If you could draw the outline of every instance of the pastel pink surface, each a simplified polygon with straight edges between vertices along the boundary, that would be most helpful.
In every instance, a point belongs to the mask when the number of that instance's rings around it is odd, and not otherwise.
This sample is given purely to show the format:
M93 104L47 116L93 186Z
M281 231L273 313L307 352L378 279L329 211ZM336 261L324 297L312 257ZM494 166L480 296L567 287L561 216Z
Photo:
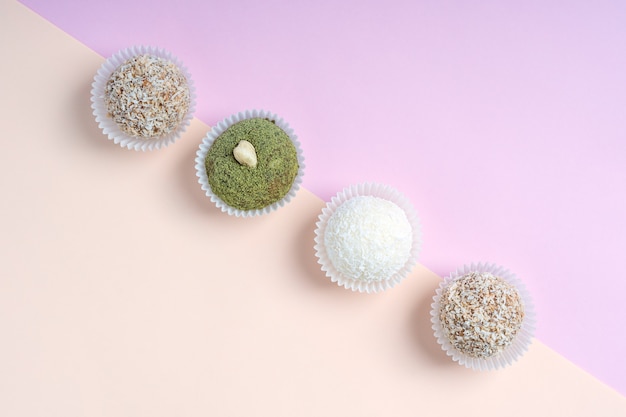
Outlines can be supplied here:
M626 201L623 190L626 183L626 56L621 52L626 41L626 3L622 2L467 2L291 2L287 1L155 2L142 0L97 2L28 0L24 3L105 57L132 44L154 44L171 50L189 67L198 88L198 118L210 125L235 112L249 108L264 108L281 114L299 134L308 164L303 186L325 200L347 185L365 181L387 182L409 196L420 214L425 232L421 262L441 275L469 261L490 261L511 267L527 284L537 303L540 340L621 392L626 394L626 363L616 361L626 350L623 321L626 311L622 298L626 285L619 275L626 238Z

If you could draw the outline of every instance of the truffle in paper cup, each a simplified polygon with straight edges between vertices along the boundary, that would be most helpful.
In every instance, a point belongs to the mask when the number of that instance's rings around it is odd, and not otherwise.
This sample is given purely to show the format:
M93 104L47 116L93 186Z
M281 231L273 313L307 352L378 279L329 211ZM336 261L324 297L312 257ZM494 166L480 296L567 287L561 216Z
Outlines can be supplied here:
M191 76L179 60L163 49L145 46L134 46L120 51L105 61L95 76L92 85L91 98L93 113L100 128L108 138L123 147L141 151L159 149L176 141L189 125L195 110L195 93Z
M497 265L479 263L464 266L444 279L437 290L432 303L431 320L435 336L442 348L453 360L466 367L477 370L493 370L510 365L526 351L532 340L535 323L535 317L531 299L523 284L513 273Z
M196 174L201 187L214 204L222 211L238 217L250 217L269 213L285 205L294 197L300 186L304 172L304 160L301 147L296 135L286 122L275 114L262 110L248 110L228 117L219 123L208 132L200 145L195 158Z
M364 183L347 187L330 200L323 209L316 224L315 251L321 268L331 280L337 284L353 291L368 293L383 291L396 285L408 275L416 263L421 246L421 229L418 217L412 205L400 192L386 185L373 183Z

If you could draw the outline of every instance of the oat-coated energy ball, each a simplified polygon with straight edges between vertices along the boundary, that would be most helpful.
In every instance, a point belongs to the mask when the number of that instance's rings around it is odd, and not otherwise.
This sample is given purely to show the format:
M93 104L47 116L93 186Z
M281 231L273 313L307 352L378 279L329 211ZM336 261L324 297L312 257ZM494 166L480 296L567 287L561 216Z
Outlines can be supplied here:
M475 358L487 358L498 354L506 347L510 345L520 329L524 318L524 307L519 293L513 286L502 279L489 273L472 272L457 279L444 288L441 298L439 316L443 330L453 346L462 353Z
M517 278L515 274L500 266L493 264L478 263L463 266L443 279L435 293L430 314L435 337L443 350L455 361L468 368L478 370L493 370L510 365L523 355L532 342L535 325L535 316L532 301L522 281Z
M162 137L177 129L183 120L190 106L190 89L186 78L179 68L173 63L159 57L148 54L143 54L128 59L113 72L106 85L105 92L105 103L107 108L108 116L114 120L121 130L129 136L148 139Z

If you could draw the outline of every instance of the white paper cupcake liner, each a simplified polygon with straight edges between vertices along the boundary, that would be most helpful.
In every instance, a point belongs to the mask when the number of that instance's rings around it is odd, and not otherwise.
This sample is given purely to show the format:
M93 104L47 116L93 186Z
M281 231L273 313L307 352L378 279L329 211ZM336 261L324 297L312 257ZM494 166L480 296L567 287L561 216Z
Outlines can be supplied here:
M285 205L295 196L301 185L305 167L303 154L300 143L292 128L284 120L273 113L263 110L248 110L225 118L209 131L202 141L196 154L195 162L196 174L201 187L214 204L222 211L237 217L249 217L267 214ZM299 166L298 171L290 189L284 197L278 201L261 209L246 210L242 210L232 207L227 204L213 192L210 186L206 170L205 162L208 151L215 140L231 126L241 121L255 118L261 118L271 120L288 135L295 147Z
M105 61L96 74L92 83L91 98L93 113L100 128L109 139L123 147L139 151L157 150L174 142L180 137L192 120L196 104L196 96L193 81L188 71L177 58L167 51L159 48L148 46L134 46L120 51ZM188 110L178 127L167 135L155 138L143 138L131 136L122 131L115 121L107 115L108 111L105 101L105 94L106 84L115 70L126 61L138 55L145 54L155 56L171 62L178 67L186 79L188 84L190 101Z
M421 247L421 226L416 211L405 196L390 186L376 183L363 183L350 186L338 193L323 209L316 224L314 248L321 268L332 281L345 288L353 291L365 293L374 293L392 288L403 280L411 271L416 264ZM366 281L349 277L338 271L330 260L324 242L324 236L328 221L337 208L350 199L359 196L372 196L387 200L395 204L403 210L412 229L412 244L409 256L403 267L394 274L386 279L379 281Z
M431 316L432 328L437 341L448 356L461 365L474 370L494 370L511 365L526 352L532 341L535 328L535 313L531 298L523 282L508 270L498 265L486 263L465 265L444 279L437 290L431 305ZM516 288L524 305L524 317L521 327L509 346L494 356L485 359L472 357L459 351L451 344L442 328L439 316L441 295L444 289L454 281L470 272L485 272L501 278Z

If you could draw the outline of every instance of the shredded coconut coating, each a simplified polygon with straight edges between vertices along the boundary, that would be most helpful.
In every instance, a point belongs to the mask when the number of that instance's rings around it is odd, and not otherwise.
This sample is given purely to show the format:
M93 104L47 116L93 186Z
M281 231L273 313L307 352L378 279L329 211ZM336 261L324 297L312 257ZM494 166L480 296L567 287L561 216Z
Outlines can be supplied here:
M395 204L387 200L371 196L359 196L348 200L338 207L328 220L324 235L324 243L328 257L337 271L349 278L367 281L382 281L390 278L404 266L409 258L412 245L412 228L403 210Z
M131 136L149 139L163 136L173 131L179 126L190 106L190 93L187 80L179 68L173 63L162 58L144 54L131 58L118 67L113 73L107 83L105 91L105 101L109 117L113 118L122 131Z
M444 289L441 296L439 316L444 334L457 350L469 356L482 359L494 356L504 350L513 340L520 329L524 318L524 307L518 291L510 284L503 279L488 273L471 272L455 280Z

